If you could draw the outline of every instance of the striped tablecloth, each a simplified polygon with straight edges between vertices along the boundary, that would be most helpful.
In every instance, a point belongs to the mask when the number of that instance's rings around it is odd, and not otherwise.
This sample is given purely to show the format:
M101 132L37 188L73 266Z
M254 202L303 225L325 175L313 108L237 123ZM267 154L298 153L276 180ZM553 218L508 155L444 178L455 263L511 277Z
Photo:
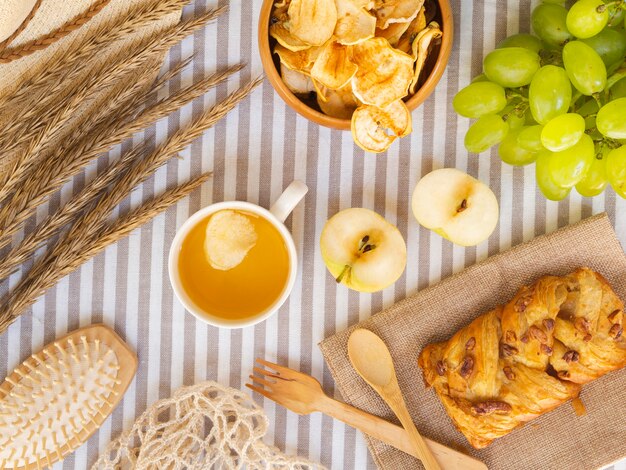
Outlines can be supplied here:
M183 160L174 160L140 188L120 209L123 213L164 188L204 171L214 170L214 178L191 197L115 245L65 279L0 337L0 378L30 354L68 331L100 321L111 325L137 350L140 361L138 375L121 404L89 442L57 468L84 468L95 461L99 451L153 401L169 396L179 386L209 379L238 388L243 387L256 356L275 360L318 377L330 394L334 386L317 347L318 341L485 257L598 212L608 211L623 244L626 240L626 202L611 192L589 201L574 194L561 203L548 202L539 194L534 179L534 168L515 169L500 162L496 154L468 155L462 141L470 120L457 117L450 106L455 92L481 71L481 58L508 34L529 30L530 0L453 0L456 36L447 71L431 98L413 114L414 133L392 146L386 155L365 154L353 144L350 134L326 129L304 120L286 107L267 81L234 112L185 151ZM236 199L252 201L268 208L294 177L306 181L311 192L288 220L299 255L299 276L292 295L278 314L257 327L234 331L215 329L195 320L173 297L166 271L167 252L176 230L190 214L213 202ZM408 242L407 271L393 287L374 295L359 294L337 285L327 273L319 253L318 238L326 219L348 206L372 208L397 225ZM163 93L174 92L216 69L242 61L250 66L238 77L134 138L156 143L242 83L262 73L256 42L257 17L262 0L221 0L230 4L230 13L171 50L165 67L195 53L193 65ZM418 179L432 169L456 166L489 184L501 202L501 223L489 241L475 248L456 247L417 225L409 209L410 194ZM272 423L268 441L337 470L374 468L360 433L319 414L303 418L259 398ZM39 220L92 179L104 161L90 167L38 213ZM188 17L215 5L215 1L197 0L184 11ZM121 149L114 149L107 158L117 158ZM8 283L14 286L19 272ZM625 470L625 462L615 468Z

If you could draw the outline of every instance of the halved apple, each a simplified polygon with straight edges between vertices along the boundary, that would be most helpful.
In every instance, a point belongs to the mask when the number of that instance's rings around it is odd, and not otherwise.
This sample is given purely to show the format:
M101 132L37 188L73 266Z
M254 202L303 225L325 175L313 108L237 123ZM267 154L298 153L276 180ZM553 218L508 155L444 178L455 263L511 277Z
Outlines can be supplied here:
M489 187L471 176L459 170L448 168L433 171L422 178L417 184L412 197L412 210L417 220L420 224L456 244L464 246L474 246L485 240L492 234L496 227L499 219L499 206L496 197Z
M398 229L375 212L361 208L352 208L341 211L328 220L322 232L320 243L322 257L328 269L338 283L342 283L351 289L362 292L376 292L393 284L402 274L406 265L406 244Z

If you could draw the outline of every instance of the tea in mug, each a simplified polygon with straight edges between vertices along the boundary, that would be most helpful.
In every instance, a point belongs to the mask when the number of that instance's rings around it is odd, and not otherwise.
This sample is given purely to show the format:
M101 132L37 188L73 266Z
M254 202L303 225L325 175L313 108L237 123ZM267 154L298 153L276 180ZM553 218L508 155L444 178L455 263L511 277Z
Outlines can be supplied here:
M290 273L290 264L288 248L280 232L270 221L259 215L246 211L223 209L210 215L195 225L183 240L178 259L178 268L183 289L194 304L208 315L228 320L240 320L254 317L266 312L280 297L287 284Z

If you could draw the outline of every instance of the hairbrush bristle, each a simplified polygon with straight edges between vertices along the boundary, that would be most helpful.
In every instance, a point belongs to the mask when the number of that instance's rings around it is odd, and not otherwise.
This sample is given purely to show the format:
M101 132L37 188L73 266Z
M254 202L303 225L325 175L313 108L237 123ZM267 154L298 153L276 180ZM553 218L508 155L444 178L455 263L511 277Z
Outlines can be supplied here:
M136 371L136 357L113 331L101 325L97 325L76 332L48 346L24 361L6 380L0 387L0 469L24 469L49 467L64 458L87 440L109 415L120 400Z

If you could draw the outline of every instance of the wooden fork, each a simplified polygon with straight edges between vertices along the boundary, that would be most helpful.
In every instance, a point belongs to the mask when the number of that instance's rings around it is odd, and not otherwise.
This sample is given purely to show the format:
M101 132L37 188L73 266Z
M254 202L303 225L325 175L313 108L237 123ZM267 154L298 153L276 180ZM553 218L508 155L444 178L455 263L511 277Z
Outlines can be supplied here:
M408 434L402 427L395 425L377 416L371 415L351 406L333 399L324 393L320 383L314 378L303 373L258 358L257 363L268 368L253 367L254 372L259 375L250 375L253 384L246 384L247 387L298 414L304 415L316 412L320 412L339 420L357 429L400 450L416 457L414 449ZM441 467L447 470L456 469L461 470L486 470L487 466L478 460L431 440L425 438L426 443Z

